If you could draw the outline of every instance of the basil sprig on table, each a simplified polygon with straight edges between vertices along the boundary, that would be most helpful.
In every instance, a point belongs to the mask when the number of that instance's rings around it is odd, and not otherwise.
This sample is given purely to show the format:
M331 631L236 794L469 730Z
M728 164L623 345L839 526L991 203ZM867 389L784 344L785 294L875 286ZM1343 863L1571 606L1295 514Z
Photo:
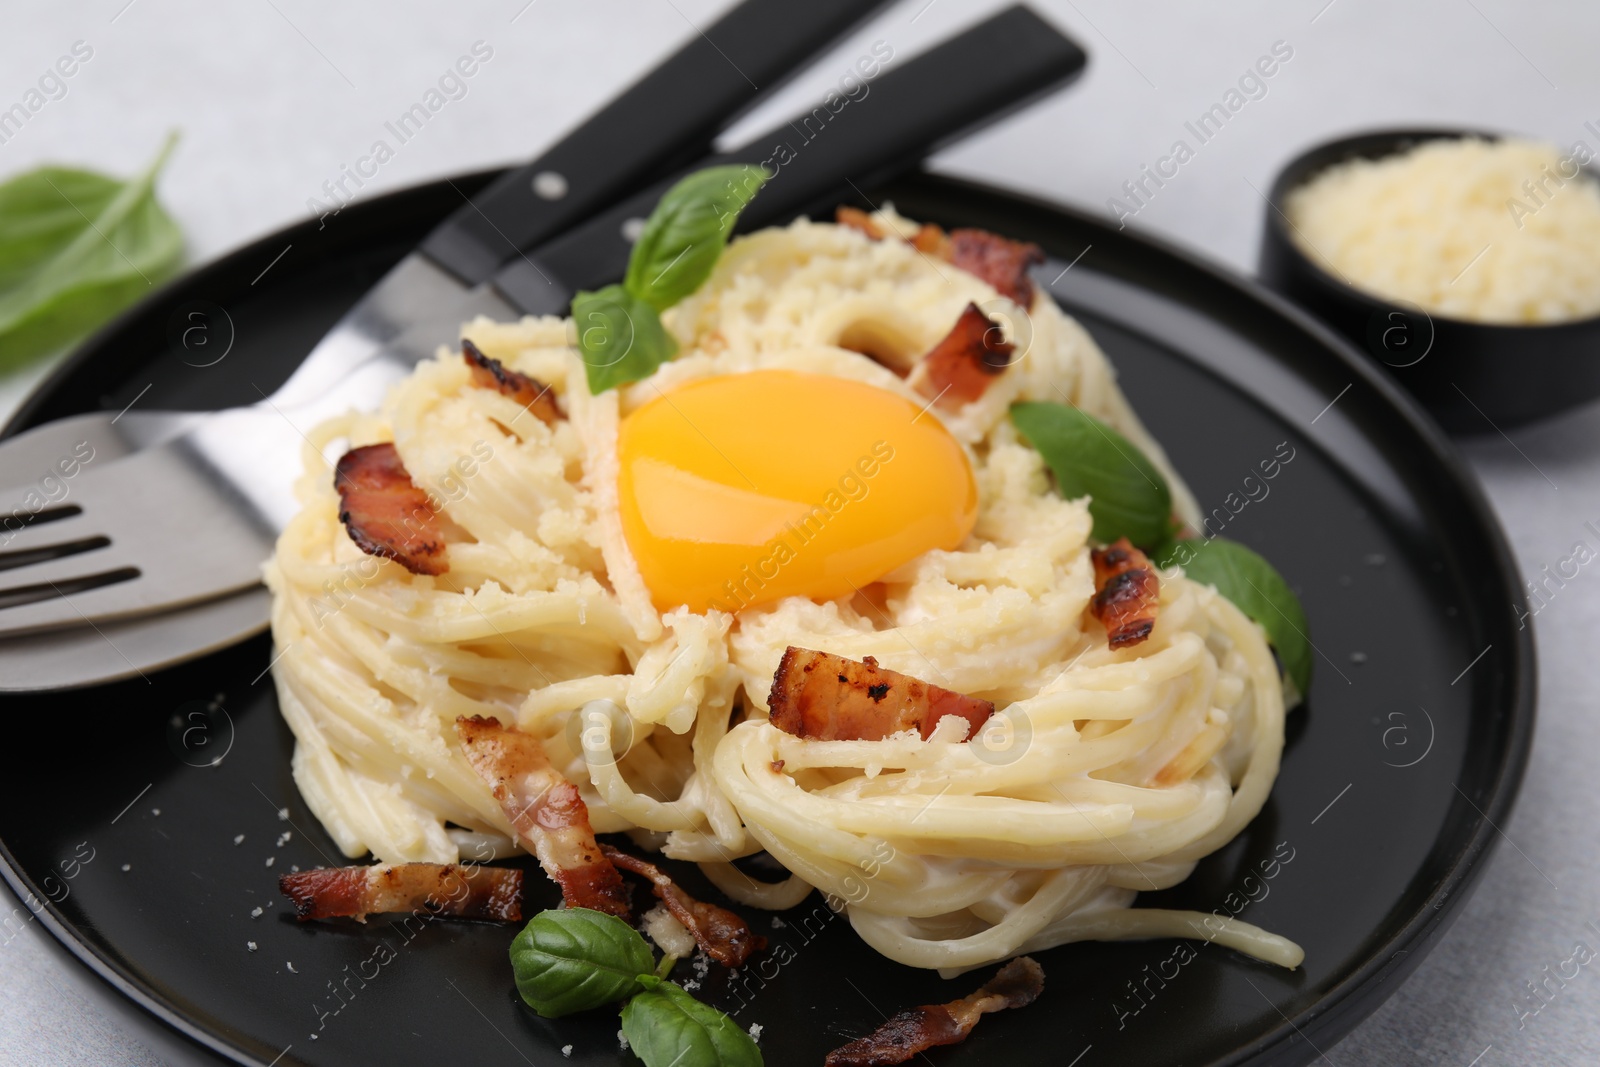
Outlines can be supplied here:
M646 377L676 354L677 344L661 323L658 314L698 289L711 273L741 212L769 177L761 167L749 165L711 167L686 176L664 194L652 212L632 250L624 282L593 292L579 292L572 301L572 315L591 393L598 394L616 386Z
M1165 479L1139 448L1110 426L1077 408L1050 402L1018 402L1009 409L1012 422L1050 466L1062 495L1070 499L1089 495L1094 539L1106 544L1124 536L1161 566L1181 566L1189 579L1212 586L1264 629L1293 688L1290 702L1308 692L1313 657L1304 610L1285 580L1264 558L1241 544L1217 536L1176 539L1179 529L1171 518L1171 493Z
M541 911L513 940L510 955L517 988L524 1001L543 1017L554 1018L623 1001L622 1031L636 1055L649 1067L761 1067L763 1060L755 1041L726 1015L663 978L676 960L667 955L658 966L647 943L637 931L614 916L585 908Z
M174 273L182 261L183 239L178 226L155 199L154 182L177 138L171 137L141 174L125 181L88 171L54 166L41 167L0 183L0 369L58 349L104 322Z

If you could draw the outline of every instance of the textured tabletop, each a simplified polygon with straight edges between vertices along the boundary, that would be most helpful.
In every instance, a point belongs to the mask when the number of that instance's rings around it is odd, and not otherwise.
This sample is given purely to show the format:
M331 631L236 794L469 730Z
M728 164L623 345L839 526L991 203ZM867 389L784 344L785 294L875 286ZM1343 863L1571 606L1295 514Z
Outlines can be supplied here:
M141 167L171 128L184 137L161 180L161 196L188 233L190 262L203 262L331 202L328 188L477 41L493 54L357 191L364 197L446 174L528 158L716 16L722 0L398 0L335 4L299 0L86 0L13 11L0 36L0 110L20 100L73 45L92 53L0 147L0 176L49 160L126 173ZM1600 148L1600 6L1584 0L1238 0L1201 4L1178 0L1030 0L1091 51L1090 70L1078 84L935 159L933 167L1097 211L1185 135L1185 123L1219 102L1260 55L1290 53L1263 85L1127 222L1247 272L1253 268L1266 188L1278 166L1309 144L1355 128L1436 123L1518 131L1570 146L1576 139ZM1551 979L1580 944L1600 951L1600 853L1593 833L1600 804L1600 712L1593 697L1600 632L1596 568L1556 586L1535 620L1540 656L1539 726L1525 787L1477 893L1434 952L1374 1016L1322 1056L1331 1064L1590 1065L1600 1062L1600 961ZM0 1064L154 1064L206 1063L148 1024L30 922L0 941ZM1488 424L1462 447L1488 490L1527 576L1540 575L1583 544L1600 553L1600 405L1541 426L1502 434ZM879 39L905 57L1001 4L963 0L905 0L854 35L729 134L734 142L817 100ZM0 375L0 416L9 413L46 368Z

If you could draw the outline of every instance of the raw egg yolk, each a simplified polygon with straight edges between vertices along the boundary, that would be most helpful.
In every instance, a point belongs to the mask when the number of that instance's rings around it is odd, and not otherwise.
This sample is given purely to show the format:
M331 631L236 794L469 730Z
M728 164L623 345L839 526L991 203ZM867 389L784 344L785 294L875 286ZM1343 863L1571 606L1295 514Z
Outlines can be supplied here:
M659 611L685 605L697 614L712 608L734 611L796 595L822 600L845 597L931 549L955 549L973 528L978 510L977 486L964 450L934 414L902 395L852 380L785 370L765 370L701 379L655 397L624 419L619 430L619 507L623 533Z

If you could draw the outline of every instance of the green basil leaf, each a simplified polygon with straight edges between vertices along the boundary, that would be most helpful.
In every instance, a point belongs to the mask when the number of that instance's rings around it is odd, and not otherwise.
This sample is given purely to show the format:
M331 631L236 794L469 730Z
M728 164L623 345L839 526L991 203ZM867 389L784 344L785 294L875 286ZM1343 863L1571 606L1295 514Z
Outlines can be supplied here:
M670 307L699 288L709 276L741 211L769 178L763 167L748 165L711 167L689 174L666 192L653 210L631 254L624 284L630 294L660 311Z
M633 1052L649 1067L761 1067L763 1060L755 1041L725 1014L699 1001L674 983L661 981L633 997L622 1009L622 1030Z
M1061 494L1068 499L1090 496L1089 510L1094 521L1092 537L1107 544L1123 536L1142 549L1163 543L1172 532L1171 495L1164 477L1140 450L1110 426L1072 406L1048 402L1019 402L1010 406L1010 419L1050 466Z
M638 932L614 916L587 909L546 910L535 916L514 939L509 952L517 987L524 1001L543 1017L553 1018L610 1004L633 995L643 989L639 976L650 976L655 963L651 949Z
M579 292L572 301L572 316L591 394L597 395L613 387L647 377L677 353L677 342L664 328L655 308L635 298L620 285L612 285L595 292Z
M58 167L41 167L0 184L0 368L52 351L87 333L147 293L177 270L184 252L181 231L155 198L154 182L176 139L170 137L156 158L140 175L124 182L91 172Z
M8 291L42 268L63 247L87 228L83 215L98 216L123 188L124 182L98 173L55 166L44 166L0 183L0 292Z
M1160 566L1181 566L1189 579L1212 586L1263 628L1295 690L1286 699L1291 706L1309 690L1313 652L1308 635L1308 623L1301 603L1280 574L1265 558L1239 543L1218 537L1179 540L1165 547L1155 559Z

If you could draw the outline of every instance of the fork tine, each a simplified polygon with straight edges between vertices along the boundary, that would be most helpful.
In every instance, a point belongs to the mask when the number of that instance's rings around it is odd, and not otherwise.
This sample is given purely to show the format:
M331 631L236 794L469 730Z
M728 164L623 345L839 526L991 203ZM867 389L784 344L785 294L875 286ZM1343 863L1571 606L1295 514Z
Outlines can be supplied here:
M46 600L61 594L48 592L53 586L68 593L68 587L81 588L86 579L115 572L127 572L129 579L141 573L137 562L111 545L109 539L101 538L104 544L99 548L11 568L0 572L0 615L13 605L30 602L26 595L29 590L43 590L42 594L30 599Z
M6 566L5 559L15 553L33 552L83 540L103 533L83 512L77 504L64 503L40 512L36 515L0 514L0 569Z
M260 557L243 557L227 570L212 567L202 580L185 582L159 561L154 566L109 547L0 573L0 638L119 619L199 602L259 584Z
M78 476L70 503L79 513L45 522L36 521L0 537L0 636L97 623L201 601L260 583L260 562L271 553L272 536L241 502L219 486L217 473L179 442L170 442Z

